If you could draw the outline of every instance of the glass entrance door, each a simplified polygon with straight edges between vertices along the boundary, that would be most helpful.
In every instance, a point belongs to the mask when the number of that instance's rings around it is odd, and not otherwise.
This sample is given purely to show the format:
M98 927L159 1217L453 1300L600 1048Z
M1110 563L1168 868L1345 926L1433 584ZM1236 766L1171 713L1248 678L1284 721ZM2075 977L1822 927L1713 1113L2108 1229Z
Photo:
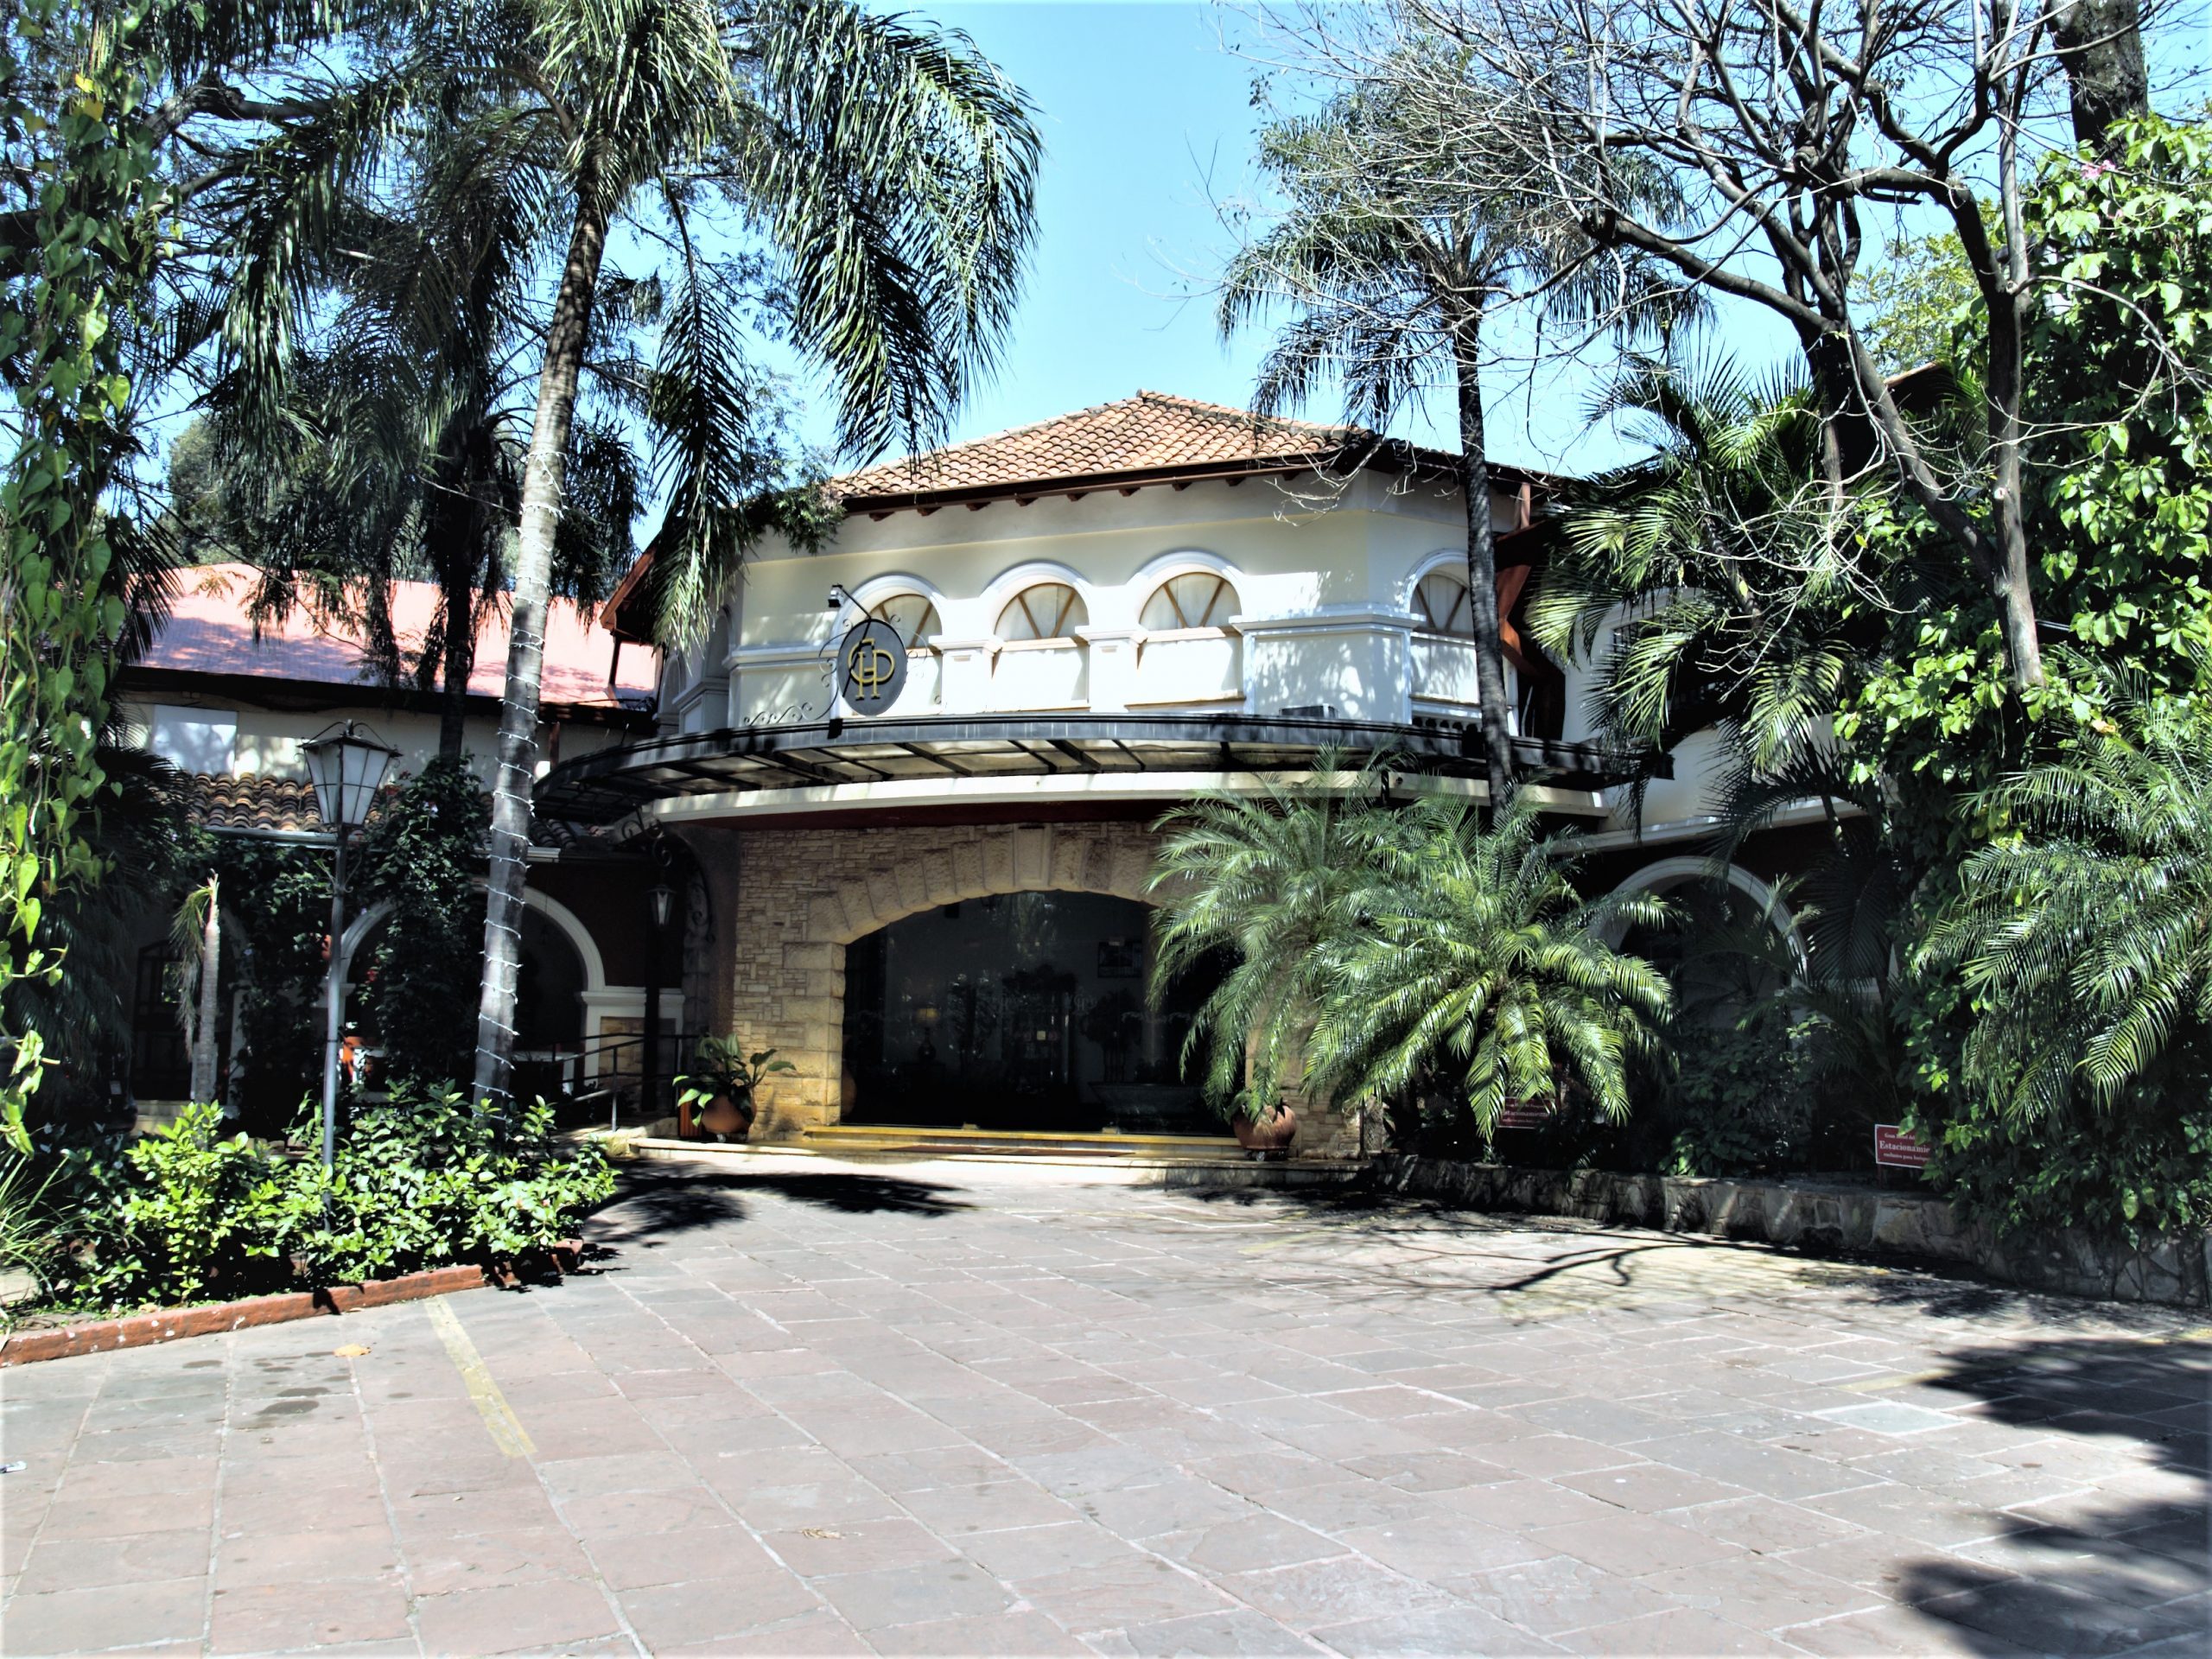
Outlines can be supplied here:
M1145 1007L1151 913L1145 905L1109 895L1027 892L966 901L906 918L847 947L844 1038L846 1122L1022 1130L1222 1133L1176 1064L1196 997L1182 987L1159 1014Z

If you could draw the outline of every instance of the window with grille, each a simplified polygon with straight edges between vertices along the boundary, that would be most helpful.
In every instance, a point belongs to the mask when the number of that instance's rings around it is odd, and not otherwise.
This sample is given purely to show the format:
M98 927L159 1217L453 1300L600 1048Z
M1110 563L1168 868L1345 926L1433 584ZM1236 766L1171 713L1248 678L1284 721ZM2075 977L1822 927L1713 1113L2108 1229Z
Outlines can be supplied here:
M929 648L929 639L944 631L934 603L923 594L909 592L888 596L867 607L867 616L886 622L896 631L903 645L910 652Z
M996 632L1000 639L1008 642L1058 639L1070 637L1075 628L1087 622L1087 612L1078 594L1069 585L1059 583L1041 583L1021 591L1005 607L998 620Z
M1472 633L1469 586L1464 580L1444 571L1437 571L1423 578L1415 588L1414 607L1419 629L1426 632L1471 637Z
M1225 577L1201 570L1175 576L1156 589L1145 604L1140 618L1142 627L1157 632L1176 630L1224 627L1239 607L1236 594Z

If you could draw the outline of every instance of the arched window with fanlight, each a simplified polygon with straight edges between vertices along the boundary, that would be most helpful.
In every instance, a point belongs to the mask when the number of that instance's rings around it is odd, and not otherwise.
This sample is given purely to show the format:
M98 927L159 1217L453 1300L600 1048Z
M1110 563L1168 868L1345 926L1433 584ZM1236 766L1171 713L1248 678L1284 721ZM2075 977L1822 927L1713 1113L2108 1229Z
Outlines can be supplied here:
M1170 575L1147 596L1138 618L1145 633L1138 655L1134 703L1159 706L1241 702L1243 696L1239 640L1228 624L1241 608L1238 595L1229 577L1207 569Z
M1073 638L1074 630L1087 621L1087 612L1082 599L1074 588L1065 583L1041 582L1025 588L1007 603L1001 613L995 631L1003 642L1050 641Z
M1088 611L1081 594L1069 583L1046 581L1022 588L1001 607L995 630L1000 644L993 667L994 702L1001 709L1041 709L1081 708L1088 702L1088 653L1076 632L1088 623Z
M1225 627L1238 608L1237 595L1226 576L1202 569L1173 576L1156 588L1145 603L1140 617L1141 625L1150 632Z
M1470 638L1473 634L1469 584L1463 577L1446 569L1438 569L1422 577L1414 588L1413 608L1419 630L1427 632Z
M1428 571L1415 583L1412 595L1414 628L1410 643L1411 695L1417 711L1423 706L1439 714L1469 710L1480 702L1472 639L1473 632L1470 590L1463 568L1446 563Z
M890 594L867 606L865 613L892 626L909 653L931 649L930 640L944 630L935 603L925 594L910 591Z

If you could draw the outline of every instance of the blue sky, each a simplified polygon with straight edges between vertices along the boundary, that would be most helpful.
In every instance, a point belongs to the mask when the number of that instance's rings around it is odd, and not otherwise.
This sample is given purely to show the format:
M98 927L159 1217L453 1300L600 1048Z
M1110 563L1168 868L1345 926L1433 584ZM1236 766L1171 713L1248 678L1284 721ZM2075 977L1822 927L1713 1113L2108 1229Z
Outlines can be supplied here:
M1242 407L1249 403L1265 336L1249 332L1224 345L1216 328L1208 289L1232 248L1215 204L1253 193L1253 63L1224 48L1223 31L1237 24L1236 13L1209 4L1128 3L931 4L918 0L914 12L966 33L1033 99L1047 149L1039 193L1039 237L1032 273L1001 372L956 417L955 439L972 437L1151 389ZM1492 389L1494 458L1534 465L1592 467L1622 454L1609 439L1581 442L1581 379L1540 385L1535 401L1545 417L1529 433L1527 389L1502 374ZM1402 436L1446 442L1443 431L1413 410L1396 424ZM826 419L803 423L810 438L826 435ZM1321 419L1338 414L1333 407L1308 411Z

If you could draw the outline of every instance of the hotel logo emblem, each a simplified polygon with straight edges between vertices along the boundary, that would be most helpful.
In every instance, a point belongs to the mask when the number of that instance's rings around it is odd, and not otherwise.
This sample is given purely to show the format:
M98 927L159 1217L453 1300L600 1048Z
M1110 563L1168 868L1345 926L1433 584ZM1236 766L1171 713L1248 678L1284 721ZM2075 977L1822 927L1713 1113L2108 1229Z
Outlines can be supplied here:
M838 652L837 694L849 709L859 715L886 712L896 701L903 689L907 670L906 652L895 629L883 620L871 618L858 623L847 632Z

